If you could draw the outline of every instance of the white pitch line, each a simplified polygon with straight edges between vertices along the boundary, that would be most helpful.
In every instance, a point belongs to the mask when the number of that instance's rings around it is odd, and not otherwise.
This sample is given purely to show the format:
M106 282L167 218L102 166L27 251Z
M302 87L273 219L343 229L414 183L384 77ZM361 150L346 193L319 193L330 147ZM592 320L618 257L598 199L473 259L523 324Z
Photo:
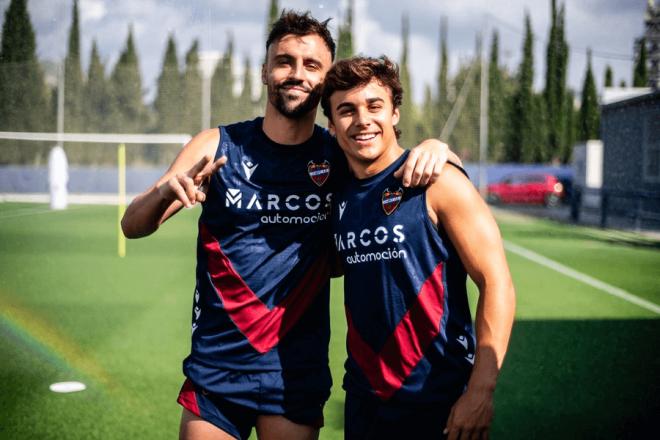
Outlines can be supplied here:
M512 243L508 241L504 241L504 245L505 249L534 262L600 290L608 294L619 298L660 315L660 307L656 304L638 297L628 292L570 268L550 259L518 245Z

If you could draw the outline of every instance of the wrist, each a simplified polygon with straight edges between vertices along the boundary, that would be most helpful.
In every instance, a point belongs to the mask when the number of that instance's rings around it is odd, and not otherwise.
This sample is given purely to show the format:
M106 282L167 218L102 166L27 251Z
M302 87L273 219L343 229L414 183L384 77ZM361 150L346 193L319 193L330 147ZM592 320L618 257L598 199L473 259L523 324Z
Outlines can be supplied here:
M467 392L470 392L482 394L493 394L495 390L496 386L496 382L493 380L469 380L467 387Z
M175 195L170 191L169 190L168 184L169 183L165 182L155 187L157 195L160 200L161 201L159 202L170 203L175 199Z

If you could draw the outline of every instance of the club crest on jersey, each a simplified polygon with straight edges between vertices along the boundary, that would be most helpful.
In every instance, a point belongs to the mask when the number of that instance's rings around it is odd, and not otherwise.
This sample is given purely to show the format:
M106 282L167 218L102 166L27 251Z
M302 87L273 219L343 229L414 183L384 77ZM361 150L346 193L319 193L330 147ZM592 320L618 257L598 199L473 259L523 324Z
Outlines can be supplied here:
M307 168L308 169L308 173L313 182L320 188L327 180L330 174L330 164L326 159L322 163L318 164L313 161L309 161Z
M382 196L382 206L384 211L386 215L390 215L396 210L400 203L402 199L403 195L403 190L400 186L397 190L391 191L387 188L383 191Z

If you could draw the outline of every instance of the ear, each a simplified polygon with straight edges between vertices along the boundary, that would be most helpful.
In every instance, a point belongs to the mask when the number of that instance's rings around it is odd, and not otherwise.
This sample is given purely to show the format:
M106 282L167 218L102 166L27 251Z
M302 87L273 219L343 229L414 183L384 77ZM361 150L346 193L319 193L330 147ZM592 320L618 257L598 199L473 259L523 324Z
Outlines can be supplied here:
M400 119L400 115L399 108L395 108L393 112L393 116L392 118L393 124L395 127L398 123Z
M331 135L336 137L336 130L334 125L331 119L329 117L328 119L328 129Z
M261 74L261 81L263 85L267 85L267 80L266 67L266 63L264 63L263 65L262 63Z

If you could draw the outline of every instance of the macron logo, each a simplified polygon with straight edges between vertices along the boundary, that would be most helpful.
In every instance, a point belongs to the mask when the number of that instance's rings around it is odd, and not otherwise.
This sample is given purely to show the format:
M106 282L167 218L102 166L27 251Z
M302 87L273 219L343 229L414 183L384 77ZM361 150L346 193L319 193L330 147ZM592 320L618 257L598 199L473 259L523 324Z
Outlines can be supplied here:
M466 337L463 335L462 335L457 338L457 340L467 351L468 346L468 342Z
M242 202L241 203L242 198L242 194L240 189L228 188L226 194L226 207L229 207L231 205L238 206L236 207L241 208Z
M249 160L246 160L242 161L242 166L246 176L248 180L249 180L256 169L258 165L259 164L254 164L250 161Z
M347 202L346 201L339 203L339 220L341 220L344 212L346 208L347 204Z

